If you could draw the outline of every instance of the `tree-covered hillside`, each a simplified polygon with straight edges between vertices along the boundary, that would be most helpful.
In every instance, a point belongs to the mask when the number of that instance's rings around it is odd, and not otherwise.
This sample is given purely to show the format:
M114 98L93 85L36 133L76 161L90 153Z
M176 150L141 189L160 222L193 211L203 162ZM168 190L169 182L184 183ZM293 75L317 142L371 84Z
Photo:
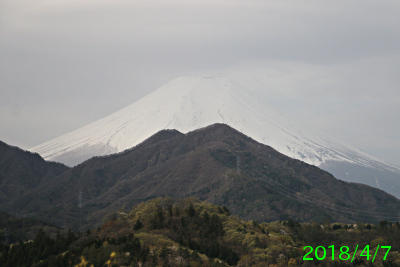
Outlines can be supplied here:
M400 224L382 221L377 225L372 225L360 223L352 225L326 222L317 222L300 224L294 221L287 221L267 223L260 223L253 221L245 221L230 214L229 209L190 198L177 200L172 198L158 198L137 205L128 213L120 213L118 217L106 222L99 228L76 234L71 231L64 235L59 234L53 239L41 230L32 242L18 242L10 246L1 246L0 266L166 266L313 266L317 265L326 266L400 266ZM306 256L314 260L303 260L310 247L315 250L318 246L324 247L328 253L323 257L323 249L320 247L316 256L314 251ZM345 246L349 247L349 260L339 249ZM392 246L385 258L386 251L382 246ZM379 245L381 249L374 257L374 253ZM353 257L357 244L360 249ZM369 250L361 251L368 245ZM335 249L332 256L332 245Z
M7 157L0 161L0 177L5 184L20 177L22 181L10 187L22 194L10 194L2 201L1 192L12 192L0 188L0 209L19 217L34 217L61 227L83 231L100 226L106 214L118 211L123 207L130 207L150 199L164 196L181 197L194 197L217 205L226 206L232 213L244 219L265 222L291 220L306 222L326 220L354 223L359 220L377 224L380 220L396 220L400 211L400 200L378 189L361 184L349 183L335 179L332 175L316 167L288 157L269 147L258 143L227 125L216 124L187 134L172 130L161 131L137 146L122 153L101 157L93 158L74 167L63 171L58 175L53 173L63 167L53 163L47 163L37 155L7 147ZM39 161L44 164L45 175L30 187L19 190L35 177L29 166L36 166ZM27 159L21 162L22 156ZM10 169L10 161L14 167Z
M9 244L14 243L21 240L29 240L34 239L40 229L51 236L54 237L58 231L65 231L49 223L45 222L32 218L17 218L6 213L0 211L0 242L3 244Z

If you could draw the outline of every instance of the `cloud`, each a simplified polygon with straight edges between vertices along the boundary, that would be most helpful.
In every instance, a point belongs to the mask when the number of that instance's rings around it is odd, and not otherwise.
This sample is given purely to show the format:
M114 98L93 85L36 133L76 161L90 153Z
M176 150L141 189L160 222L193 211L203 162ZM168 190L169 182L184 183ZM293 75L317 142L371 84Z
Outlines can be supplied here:
M129 104L174 78L187 75L226 75L263 94L292 117L303 119L319 128L359 147L378 151L380 146L387 148L400 141L386 133L400 133L398 119L394 114L400 114L397 105L399 96L400 22L400 1L349 0L325 1L310 0L266 1L209 0L201 1L185 0L163 1L159 0L137 1L74 0L68 1L55 0L19 1L3 0L0 5L0 49L2 53L0 64L0 105L8 110L16 105L37 115L25 119L22 113L18 127L7 118L0 118L0 125L7 125L7 131L0 129L0 139L9 139L17 131L27 132L24 143L32 145L45 141L40 136L44 129L52 129L54 136L100 118ZM383 130L378 132L373 123L378 123ZM365 138L357 138L361 132L365 134ZM380 139L379 144L369 141Z

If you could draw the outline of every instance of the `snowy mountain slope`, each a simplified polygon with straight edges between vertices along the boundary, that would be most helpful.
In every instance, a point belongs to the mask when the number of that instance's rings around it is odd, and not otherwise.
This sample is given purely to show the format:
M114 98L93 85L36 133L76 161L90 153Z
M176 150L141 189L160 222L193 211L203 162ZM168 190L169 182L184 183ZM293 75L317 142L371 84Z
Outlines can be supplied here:
M75 165L91 157L119 152L137 145L158 131L164 129L176 129L184 133L215 123L225 123L258 141L274 148L284 154L316 166L337 166L333 163L346 163L381 172L388 172L396 174L400 177L400 168L396 166L383 161L316 131L306 128L287 119L258 96L234 82L224 77L183 77L174 80L129 106L104 118L72 132L31 148L30 150L38 153L47 160L59 161L69 165ZM368 184L379 187L374 178ZM400 196L400 184L398 184L398 192L394 195ZM345 181L347 177L337 177ZM392 181L388 185L395 188Z

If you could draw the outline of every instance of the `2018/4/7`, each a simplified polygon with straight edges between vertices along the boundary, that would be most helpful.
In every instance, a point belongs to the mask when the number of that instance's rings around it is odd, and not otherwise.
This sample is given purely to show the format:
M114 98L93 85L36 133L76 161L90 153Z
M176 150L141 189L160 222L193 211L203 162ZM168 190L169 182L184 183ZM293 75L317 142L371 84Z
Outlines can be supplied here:
M348 246L344 246L340 247L340 250L339 259L345 261L350 259L351 256L351 261L352 263L356 255L358 248L358 244L357 246L352 256L349 252L349 250L350 250ZM326 258L327 250L322 246L318 246L315 250L315 258L318 260L323 260ZM378 245L373 256L372 261L373 263L378 252L379 248L386 249L387 249L385 254L383 260L386 260L388 254L391 248L391 246L382 246ZM366 245L362 251L359 256L362 257L366 257L368 262L372 256L370 252L370 246ZM306 246L302 249L307 250L305 249L310 248L310 251L303 256L303 260L313 260L315 259L307 256L313 252L314 248L310 246ZM327 248L332 250L332 260L334 260L335 254L335 249L334 245L332 245ZM321 251L323 255L321 256L319 255L319 251Z

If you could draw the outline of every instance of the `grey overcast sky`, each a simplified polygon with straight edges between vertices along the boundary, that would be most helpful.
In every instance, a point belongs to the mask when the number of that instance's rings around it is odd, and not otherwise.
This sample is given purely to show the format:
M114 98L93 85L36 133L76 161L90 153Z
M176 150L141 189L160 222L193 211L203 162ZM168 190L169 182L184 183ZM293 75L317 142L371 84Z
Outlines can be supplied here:
M132 103L169 81L180 76L224 75L267 97L270 103L289 117L305 123L364 151L400 166L400 0L228 0L129 0L0 0L0 141L26 149L90 123Z

